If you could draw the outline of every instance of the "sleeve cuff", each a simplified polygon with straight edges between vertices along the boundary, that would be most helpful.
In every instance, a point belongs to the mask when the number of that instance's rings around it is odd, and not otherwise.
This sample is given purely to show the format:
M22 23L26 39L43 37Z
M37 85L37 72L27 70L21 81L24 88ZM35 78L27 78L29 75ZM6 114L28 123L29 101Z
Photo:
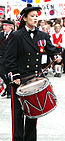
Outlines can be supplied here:
M9 72L8 75L9 80L12 81L16 79L20 79L20 74L19 73L13 74L11 73L13 72Z

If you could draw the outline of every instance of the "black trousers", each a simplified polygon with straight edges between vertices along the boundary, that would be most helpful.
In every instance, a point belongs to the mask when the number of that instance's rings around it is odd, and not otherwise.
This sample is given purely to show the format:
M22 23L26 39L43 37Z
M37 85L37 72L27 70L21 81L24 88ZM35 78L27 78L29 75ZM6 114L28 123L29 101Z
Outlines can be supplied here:
M65 73L65 51L64 49L63 56L63 60L64 68L63 69Z
M9 81L7 77L7 75L6 77L4 73L3 75L0 71L0 76L4 81L6 85L5 93L7 90L7 95L11 95L11 89L10 91L11 88L11 84L10 86Z
M36 123L37 119L30 119L26 117L25 121L25 125L24 122L24 114L21 107L20 101L18 100L18 96L16 95L16 91L17 87L18 86L15 85L11 86L11 101L12 115L12 141L36 141Z

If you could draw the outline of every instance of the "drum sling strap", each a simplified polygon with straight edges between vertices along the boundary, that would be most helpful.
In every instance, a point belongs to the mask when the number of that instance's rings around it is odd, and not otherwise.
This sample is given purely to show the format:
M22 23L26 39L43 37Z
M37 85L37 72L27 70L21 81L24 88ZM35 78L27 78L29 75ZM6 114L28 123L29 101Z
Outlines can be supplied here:
M0 48L2 46L5 41L9 38L9 36L3 40L0 45ZM5 35L5 37L6 37L6 36Z

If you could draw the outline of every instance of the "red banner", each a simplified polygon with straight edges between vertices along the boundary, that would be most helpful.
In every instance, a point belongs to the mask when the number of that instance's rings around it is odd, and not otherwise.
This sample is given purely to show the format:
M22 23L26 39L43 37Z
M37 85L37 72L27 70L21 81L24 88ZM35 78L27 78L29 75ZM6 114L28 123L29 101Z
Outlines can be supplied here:
M52 0L44 0L44 2L48 2Z

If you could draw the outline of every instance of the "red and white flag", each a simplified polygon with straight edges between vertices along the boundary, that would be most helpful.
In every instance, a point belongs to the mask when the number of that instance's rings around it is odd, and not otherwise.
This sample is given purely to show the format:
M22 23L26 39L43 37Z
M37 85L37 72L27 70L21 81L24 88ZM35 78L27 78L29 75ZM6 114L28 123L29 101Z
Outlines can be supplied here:
M0 15L3 15L4 11L4 10L1 6L0 8Z
M10 7L9 2L7 2L7 15L11 10L11 5Z

